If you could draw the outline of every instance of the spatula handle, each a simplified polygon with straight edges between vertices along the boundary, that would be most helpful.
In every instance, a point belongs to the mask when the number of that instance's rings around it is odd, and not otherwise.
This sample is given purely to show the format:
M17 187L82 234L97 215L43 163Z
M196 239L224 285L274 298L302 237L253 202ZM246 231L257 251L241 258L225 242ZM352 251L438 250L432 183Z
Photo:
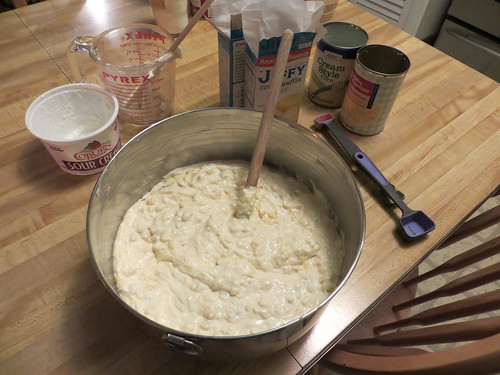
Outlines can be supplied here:
M337 120L330 120L323 123L326 126L355 163L373 180L377 183L384 193L391 198L394 203L398 205L403 212L409 209L403 201L392 184L388 181L382 173L371 160L345 133L343 129L337 124Z
M352 156L353 161L360 167L361 167L368 176L378 184L385 194L389 196L396 205L404 212L411 212L411 211L398 194L396 190L393 186L385 177L382 173L365 153L361 151L356 151Z
M269 132L272 122L283 79L283 77L294 35L293 31L287 28L282 35L274 68L271 74L270 90L267 101L261 120L257 139L252 158L246 183L246 187L257 186L258 180L263 162L269 136Z

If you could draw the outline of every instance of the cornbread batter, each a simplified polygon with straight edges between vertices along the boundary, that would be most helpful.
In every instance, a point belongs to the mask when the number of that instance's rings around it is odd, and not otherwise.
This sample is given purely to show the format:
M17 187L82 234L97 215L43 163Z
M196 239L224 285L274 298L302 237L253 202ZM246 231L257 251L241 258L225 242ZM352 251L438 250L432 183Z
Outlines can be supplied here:
M297 180L278 171L263 167L255 193L255 206L249 218L236 218L236 203L242 194L248 172L248 163L231 161L202 163L176 169L168 174L148 193L128 210L119 228L114 248L114 272L119 293L129 305L154 321L185 332L213 336L228 336L250 334L274 328L299 317L319 304L331 293L338 283L343 259L343 247L336 221L331 215L325 198Z

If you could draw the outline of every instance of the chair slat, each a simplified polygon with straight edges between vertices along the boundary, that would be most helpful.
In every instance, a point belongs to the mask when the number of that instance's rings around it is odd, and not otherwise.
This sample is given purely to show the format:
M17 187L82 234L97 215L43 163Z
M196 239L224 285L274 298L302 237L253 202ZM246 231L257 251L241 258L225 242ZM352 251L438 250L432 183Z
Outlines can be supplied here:
M28 5L27 0L12 0L12 4L14 8L19 8Z
M393 374L460 375L468 374L481 375L497 374L500 369L500 362L498 358L498 349L500 345L500 333L483 340L447 350L445 357L439 353L432 353L388 358L372 355L374 356L353 353L336 348L328 353L318 362L325 367L345 374L345 368L361 371L366 374L382 374L386 375Z
M392 329L406 327L412 325L427 325L439 323L454 319L462 318L473 315L497 310L500 309L500 290L496 290L490 292L464 299L426 310L409 317L375 327L373 332L378 333Z
M451 235L439 246L439 250L440 249L450 246L450 245L470 236L500 222L500 206L497 206L475 217L466 221Z
M371 345L349 344L340 344L335 346L335 350L336 349L347 351L353 353L360 354L364 354L376 356L387 357L392 357L406 355L415 355L424 354L429 352L423 349L415 348L399 347L395 347L378 345Z
M435 276L449 272L456 271L480 261L496 255L500 253L500 236L490 240L452 258L433 269L432 269L425 273L404 281L403 286L407 287L431 278Z
M500 280L500 237L497 237L459 255L453 254L450 260L419 276L410 275L407 280L390 293L347 337L347 342L336 346L319 361L318 365L346 375L358 374L389 375L500 375L500 289L496 288L489 292L481 292L477 287ZM469 220L442 244L442 248L500 222L500 207L497 203L495 208ZM450 282L415 298L415 293L408 293L416 288L418 283L443 273ZM459 300L439 305L411 315L410 307L432 300L456 295L467 291L467 296L461 296ZM490 317L479 319L482 313L487 313ZM436 347L432 344L449 344L444 347ZM452 248L446 254L456 253L456 248ZM424 350L413 346L428 345ZM480 270L465 269L471 265ZM493 195L499 195L500 191L497 187ZM489 233L495 233L498 229L492 228ZM486 259L485 263L476 263Z
M397 312L407 308L415 306L434 299L458 294L500 279L500 262L458 278L450 282L435 290L405 302L393 306L393 311Z
M478 340L500 333L500 317L493 317L476 320L460 322L417 329L393 332L379 335L372 338L350 340L348 343L357 344L372 344L395 345L402 345L406 346L415 345L426 345L442 343L458 342Z

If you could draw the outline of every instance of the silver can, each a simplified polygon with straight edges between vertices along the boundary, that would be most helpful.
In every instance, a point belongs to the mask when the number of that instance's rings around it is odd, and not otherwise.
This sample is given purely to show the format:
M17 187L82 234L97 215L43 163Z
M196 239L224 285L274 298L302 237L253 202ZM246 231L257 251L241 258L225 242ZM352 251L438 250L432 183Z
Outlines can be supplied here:
M384 45L368 45L358 50L356 59L347 90L340 113L340 119L342 123L348 130L361 135L375 135L383 130L388 117L410 65L410 60L404 53L395 48Z
M368 42L368 35L365 30L354 24L345 22L332 22L324 25L328 33L318 42L315 54L310 78L308 88L308 94L311 101L320 106L328 108L339 108L342 104L353 67L357 51Z

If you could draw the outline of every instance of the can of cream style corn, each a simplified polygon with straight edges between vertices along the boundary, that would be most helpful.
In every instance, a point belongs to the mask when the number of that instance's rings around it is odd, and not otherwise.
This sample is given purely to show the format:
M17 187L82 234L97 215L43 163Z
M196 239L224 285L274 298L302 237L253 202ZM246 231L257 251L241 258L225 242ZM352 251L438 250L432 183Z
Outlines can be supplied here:
M318 43L316 49L310 78L308 88L308 94L311 101L316 104L328 108L339 108L342 104L356 56L357 51L368 42L368 35L365 30L354 24L345 22L332 22L324 25L327 33Z
M383 130L387 119L392 108L410 65L410 60L404 53L395 48L384 45L369 45L359 49L340 113L340 121L348 130L361 135L375 135Z

